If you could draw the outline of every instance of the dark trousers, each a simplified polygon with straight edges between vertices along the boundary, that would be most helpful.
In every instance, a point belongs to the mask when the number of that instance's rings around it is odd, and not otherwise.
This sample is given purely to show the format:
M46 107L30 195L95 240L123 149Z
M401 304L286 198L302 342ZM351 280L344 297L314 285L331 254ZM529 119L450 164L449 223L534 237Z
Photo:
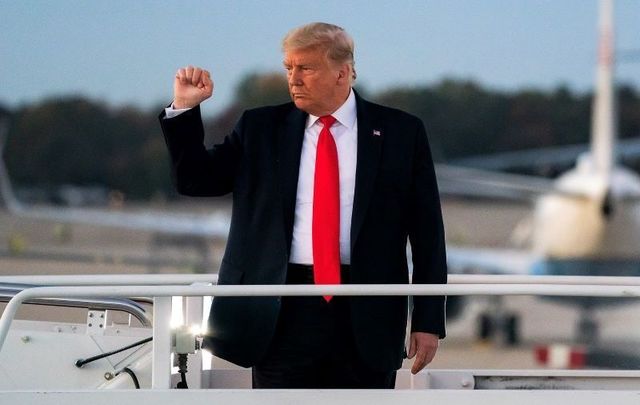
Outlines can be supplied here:
M276 333L266 356L252 371L254 388L395 388L396 371L382 372L370 369L363 361L356 349L352 331L348 301L350 297L334 297L327 303L323 297L283 297ZM291 265L289 271L287 282L291 284L306 284L313 279L311 270ZM343 269L343 280L348 276Z

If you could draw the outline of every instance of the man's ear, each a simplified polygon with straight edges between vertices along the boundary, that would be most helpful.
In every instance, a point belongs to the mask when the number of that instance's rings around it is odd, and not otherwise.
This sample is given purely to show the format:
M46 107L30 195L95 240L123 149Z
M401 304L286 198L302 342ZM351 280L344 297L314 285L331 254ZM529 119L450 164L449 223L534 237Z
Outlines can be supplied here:
M347 64L345 64L341 66L341 67L338 71L338 83L343 83L346 79L348 82L350 73L349 70L350 70Z

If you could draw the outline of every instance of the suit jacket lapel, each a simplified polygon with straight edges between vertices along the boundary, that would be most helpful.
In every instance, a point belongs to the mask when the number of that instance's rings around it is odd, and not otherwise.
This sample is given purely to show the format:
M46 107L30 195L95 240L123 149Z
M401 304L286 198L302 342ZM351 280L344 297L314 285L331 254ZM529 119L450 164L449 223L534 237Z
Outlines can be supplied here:
M368 112L367 102L361 98L356 94L357 113L358 123L358 133L356 174L353 209L352 213L351 234L351 246L352 252L365 218L369 202L372 196L380 158L382 141L384 134L381 127L376 125L375 118Z
M293 107L286 117L283 124L278 128L278 175L280 182L280 188L283 204L283 216L288 249L290 249L292 238L294 215L301 153L307 114Z

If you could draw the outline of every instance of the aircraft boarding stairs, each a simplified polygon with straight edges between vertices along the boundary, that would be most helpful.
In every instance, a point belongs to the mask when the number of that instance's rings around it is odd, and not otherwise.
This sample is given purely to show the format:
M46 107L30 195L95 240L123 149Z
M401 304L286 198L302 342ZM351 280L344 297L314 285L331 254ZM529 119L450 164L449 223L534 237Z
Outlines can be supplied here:
M249 286L216 286L216 275L147 275L75 276L0 276L0 301L8 302L0 320L0 404L106 404L173 403L295 404L338 403L361 404L434 403L441 401L459 404L483 403L556 404L578 400L582 405L609 402L617 404L640 404L640 371L584 370L448 370L426 369L414 377L405 368L399 371L395 390L250 390L251 378L249 370L226 366L218 359L211 360L198 348L197 337L198 331L184 325L201 324L208 297L247 295L559 295L640 298L640 279L607 277L451 276L449 285ZM46 312L56 307L75 312L75 320L53 321ZM23 303L38 304L36 316L18 320L13 319ZM188 353L186 379L189 389L173 389L182 379L176 364ZM103 353L111 354L103 358L90 358Z

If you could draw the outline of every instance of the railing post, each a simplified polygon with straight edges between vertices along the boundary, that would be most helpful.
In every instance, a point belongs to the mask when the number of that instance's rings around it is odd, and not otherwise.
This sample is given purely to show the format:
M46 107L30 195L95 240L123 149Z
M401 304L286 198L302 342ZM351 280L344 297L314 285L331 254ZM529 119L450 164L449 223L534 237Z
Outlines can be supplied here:
M152 389L167 389L171 388L171 333L170 324L172 305L172 301L171 297L154 297L153 314L153 353L152 376Z
M184 321L185 325L191 327L195 325L202 330L203 318L203 297L200 296L196 297L185 297L185 302L184 307L185 312ZM196 353L188 356L188 372L187 376L189 388L195 389L199 389L203 387L202 380L202 372L203 366L202 351L197 351ZM207 285L204 283L195 283L191 285Z

